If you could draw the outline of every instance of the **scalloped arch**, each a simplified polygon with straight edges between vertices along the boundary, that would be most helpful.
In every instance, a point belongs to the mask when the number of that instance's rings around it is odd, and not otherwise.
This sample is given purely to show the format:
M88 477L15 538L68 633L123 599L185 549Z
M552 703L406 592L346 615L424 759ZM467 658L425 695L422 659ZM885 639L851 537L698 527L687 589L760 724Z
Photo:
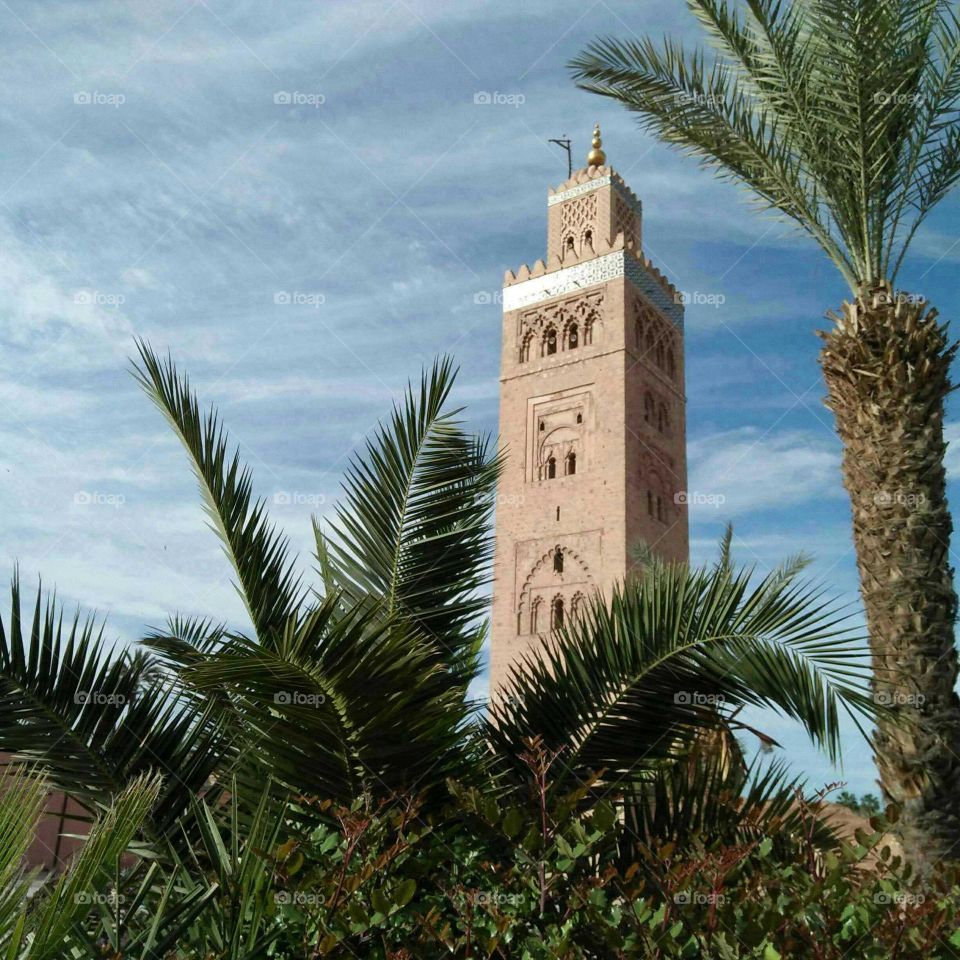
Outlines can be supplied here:
M544 553L530 571L524 581L520 593L519 610L522 610L527 601L531 583L539 570L548 563L552 566L554 552L557 547L553 547ZM564 556L573 560L577 563L583 572L588 582L593 582L588 564L583 560L577 552L569 548L563 548Z

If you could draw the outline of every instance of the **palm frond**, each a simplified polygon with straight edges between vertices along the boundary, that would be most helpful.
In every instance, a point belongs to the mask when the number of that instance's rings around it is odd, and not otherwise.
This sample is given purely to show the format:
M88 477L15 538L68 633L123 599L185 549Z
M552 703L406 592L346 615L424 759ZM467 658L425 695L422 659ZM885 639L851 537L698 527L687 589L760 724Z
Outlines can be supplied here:
M803 779L789 774L787 765L780 761L765 764L755 761L747 766L729 762L711 743L700 742L682 762L661 766L650 781L638 784L627 793L624 816L627 827L625 859L633 858L632 845L638 841L648 847L671 842L687 848L691 845L736 845L775 835L785 857L795 855L804 827L797 801L804 788ZM835 846L838 840L826 823L817 823L814 838L821 847Z
M27 768L7 768L0 784L0 950L9 949L10 942L19 938L18 928L22 928L22 908L25 904L33 876L23 871L23 861L34 838L42 814L48 788L41 776L37 776Z
M720 174L746 185L756 196L807 231L829 255L853 288L882 279L894 279L915 231L932 208L960 178L960 155L956 132L960 106L960 19L947 0L878 3L873 0L819 0L815 3L751 0L736 5L725 0L691 0L690 6L705 32L712 54L699 47L689 49L668 38L663 41L603 39L595 42L569 65L581 88L619 101L662 141L688 152Z
M159 777L135 779L118 795L114 803L101 818L95 822L84 844L68 869L30 912L27 920L24 941L29 944L23 960L60 960L64 955L64 945L72 939L71 930L90 909L94 894L103 890L115 877L119 860L126 851L157 801L160 787Z
M164 415L186 448L199 484L210 525L218 535L237 576L237 586L261 643L270 644L303 599L303 586L291 560L288 539L268 520L264 500L253 500L251 472L240 461L238 453L230 454L228 439L215 410L202 414L187 377L179 373L171 358L159 359L147 343L138 340L140 365L134 367L134 374L146 393Z
M38 588L31 621L23 621L19 579L15 576L11 590L11 609L7 625L0 620L0 750L41 768L51 787L77 799L89 812L108 807L114 796L132 781L152 771L161 771L166 777L150 821L154 830L167 831L216 767L222 736L210 718L188 708L167 680L152 675L149 658L130 655L105 643L102 627L91 618L81 621L79 613L67 624L55 599Z
M182 680L202 694L219 693L230 702L242 742L239 753L245 760L256 756L259 767L296 792L348 801L364 793L382 796L404 791L421 792L453 775L466 775L463 730L469 714L465 699L409 624L381 618L377 607L366 602L344 611L341 597L334 593L300 618L292 618L274 648L265 648L240 635L229 635L220 650L183 670Z
M195 803L191 816L196 826L196 841L178 866L181 890L189 897L201 897L211 885L217 892L216 908L202 913L176 946L187 954L205 955L212 950L219 956L249 960L273 954L270 948L282 930L271 921L274 913L273 857L285 822L286 804L276 801L270 783L265 783L249 816L241 809L241 792L234 783L226 804L215 808L200 800Z
M466 433L457 418L459 411L446 409L455 374L451 359L444 358L422 374L418 390L409 385L402 404L395 407L388 422L379 426L366 446L365 456L352 460L344 480L344 494L328 536L315 524L318 561L328 592L338 591L348 607L373 599L387 617L407 620L434 647L437 659L463 687L476 675L479 640L476 621L488 602L479 590L489 582L492 545L490 521L501 458L491 455L488 440Z
M797 583L788 571L778 571L752 586L749 572L733 574L720 570L690 570L684 566L660 564L615 590L608 605L601 596L591 601L583 617L547 638L516 664L499 700L492 706L487 731L493 748L507 768L517 769L516 744L538 735L550 749L563 749L561 761L569 778L582 781L601 770L607 785L619 785L646 780L660 764L684 757L704 731L736 728L735 712L744 704L768 706L801 723L810 737L834 759L840 754L840 714L847 713L859 724L875 714L867 689L867 654L859 639L849 632L842 617L809 586Z

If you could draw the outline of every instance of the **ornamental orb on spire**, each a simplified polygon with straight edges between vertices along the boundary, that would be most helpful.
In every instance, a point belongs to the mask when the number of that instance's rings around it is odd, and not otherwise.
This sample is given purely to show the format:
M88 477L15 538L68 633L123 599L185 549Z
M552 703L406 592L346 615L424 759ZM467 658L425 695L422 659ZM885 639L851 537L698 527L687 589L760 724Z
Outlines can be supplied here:
M601 136L599 122L594 127L592 142L592 148L588 154L587 161L587 166L601 166L605 164L606 160L606 156L602 148Z

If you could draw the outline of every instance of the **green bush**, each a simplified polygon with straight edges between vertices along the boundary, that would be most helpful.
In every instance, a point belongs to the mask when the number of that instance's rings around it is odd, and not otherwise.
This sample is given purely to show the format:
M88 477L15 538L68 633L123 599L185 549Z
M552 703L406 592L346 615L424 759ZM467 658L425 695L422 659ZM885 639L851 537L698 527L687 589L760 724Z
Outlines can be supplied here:
M320 804L332 822L301 839L288 839L276 852L276 919L284 931L275 956L288 960L306 957L439 958L443 957L576 958L777 958L938 960L960 956L960 876L953 867L942 867L922 885L883 843L890 825L882 816L872 820L870 831L825 853L812 839L821 797L797 801L806 831L785 847L776 819L767 822L768 834L737 845L634 845L642 856L626 865L620 859L626 828L609 801L590 801L592 782L548 806L538 802L538 771L550 765L542 744L531 744L531 794L527 804L503 806L480 790L451 784L452 803L440 817L421 818L417 803L395 803L382 813L358 803L349 809Z

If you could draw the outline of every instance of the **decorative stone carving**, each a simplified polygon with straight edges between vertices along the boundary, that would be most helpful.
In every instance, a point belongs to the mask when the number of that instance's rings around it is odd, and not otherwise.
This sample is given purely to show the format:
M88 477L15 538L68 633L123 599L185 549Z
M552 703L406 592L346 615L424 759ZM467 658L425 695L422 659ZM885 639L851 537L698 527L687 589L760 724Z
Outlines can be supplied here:
M521 633L544 633L553 627L553 613L559 599L567 616L582 610L586 597L593 589L593 582L588 566L577 551L570 546L562 543L554 546L542 554L524 579L519 592L520 598L516 613ZM557 570L556 554L558 550L562 552L562 562Z
M595 226L597 214L597 199L596 194L590 194L567 202L561 209L561 228L564 236L571 234L579 239L584 228Z
M663 280L629 251L618 250L544 275L508 284L503 291L503 312L509 312L614 279L626 276L648 300L680 330L683 326L683 307L678 295L671 292Z
M521 315L518 332L518 348L521 362L550 355L554 353L588 346L592 344L602 325L603 291L596 291L526 312ZM551 332L554 339L550 340Z
M619 195L616 199L614 233L623 233L625 246L637 247L636 227L636 219L633 208Z

